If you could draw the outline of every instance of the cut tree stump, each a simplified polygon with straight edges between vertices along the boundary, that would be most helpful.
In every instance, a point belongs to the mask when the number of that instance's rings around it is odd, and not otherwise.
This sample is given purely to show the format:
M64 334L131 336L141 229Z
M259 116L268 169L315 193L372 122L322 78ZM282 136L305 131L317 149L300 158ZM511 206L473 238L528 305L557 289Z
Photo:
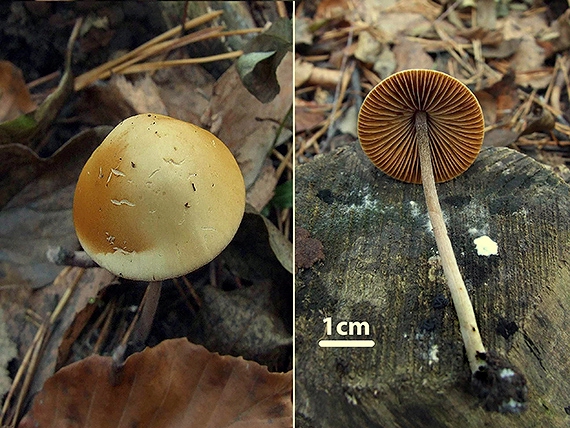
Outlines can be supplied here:
M570 425L570 187L544 166L526 156L506 148L485 148L468 171L452 181L438 185L440 200L457 260L473 303L485 346L504 356L525 374L528 385L528 409L520 415L484 411L477 397L470 394L470 371L460 334L457 317L437 257L437 249L430 227L421 186L395 181L374 167L356 143L319 157L296 169L296 224L322 243L324 258L296 274L296 427L396 427L400 428L445 427L562 427ZM373 348L319 348L319 339L374 339ZM498 255L478 256L473 239L486 235L498 244ZM370 335L353 323L340 326L348 335L338 335L336 327L340 321L369 323ZM331 317L332 336L326 336L325 317Z

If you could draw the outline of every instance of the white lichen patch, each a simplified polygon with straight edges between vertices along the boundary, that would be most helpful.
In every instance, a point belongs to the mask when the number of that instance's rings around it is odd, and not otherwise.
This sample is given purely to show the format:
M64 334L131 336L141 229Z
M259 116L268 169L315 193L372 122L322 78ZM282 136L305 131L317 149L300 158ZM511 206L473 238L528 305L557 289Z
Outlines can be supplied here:
M527 209L523 207L523 208L520 209L512 213L511 215L515 217L520 217L526 221L528 214L528 213Z
M485 256L498 255L498 244L486 235L477 238L473 241L476 247L477 254L481 256Z
M438 351L438 346L437 344L433 344L430 348L428 354L428 364L431 365L435 363L439 362Z
M427 232L433 235L433 226L429 217L426 212L425 218L426 217L427 219L424 226L424 227ZM449 218L446 212L442 210L442 214L444 222L447 228L448 226L449 228Z
M377 212L381 214L385 212L386 207L382 207L379 201L368 194L368 187L358 191L358 196L364 195L359 203L353 203L344 207L345 214L358 214L360 215L371 212Z
M358 400L352 395L348 392L345 392L345 397L348 403L352 405L358 405Z
M428 278L430 282L434 282L437 280L438 276L438 272L440 268L441 264L441 259L439 255L434 255L429 258L428 261L429 268L428 273Z
M488 208L485 204L479 203L477 199L472 199L469 203L461 208L462 223L464 223L467 228L467 232L474 237L488 234L489 228L489 220L490 216Z
M525 407L523 403L517 402L512 398L507 402L502 403L499 407L499 411L501 412L508 413L518 413L522 411Z
M428 233L433 234L433 228L427 212L423 212L420 208L419 204L414 200L409 201L410 213L413 218L424 218L425 220L424 228ZM447 224L447 218L444 212L443 214L444 218L444 222Z
M376 210L379 204L378 200L374 199L369 195L365 194L360 204L351 204L348 208L348 209L357 210Z
M419 208L418 209L418 204L414 201L409 201L411 212L412 217L416 218L417 217L421 216L422 214Z
M479 229L472 227L468 229L468 234L472 236L479 236L483 234Z
M503 379L514 377L515 373L512 369L508 368L504 368L500 371L499 376Z

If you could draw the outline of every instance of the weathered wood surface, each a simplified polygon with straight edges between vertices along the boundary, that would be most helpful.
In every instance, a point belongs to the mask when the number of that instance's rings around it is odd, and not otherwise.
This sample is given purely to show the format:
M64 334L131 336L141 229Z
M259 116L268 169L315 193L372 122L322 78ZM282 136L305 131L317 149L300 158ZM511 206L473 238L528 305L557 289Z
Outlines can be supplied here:
M296 274L296 403L298 427L499 427L570 427L570 238L570 187L541 164L514 151L502 148L484 149L470 169L457 179L437 186L457 260L472 299L485 345L505 356L526 375L529 388L529 409L521 415L508 415L484 411L468 391L470 374L452 302L441 308L441 296L451 299L440 268L429 259L436 254L435 240L430 230L421 186L397 182L373 167L355 143L296 168L296 223L323 243L325 259ZM318 348L317 341L325 336L324 316L337 321L368 321L375 348ZM473 239L484 234L499 244L498 256L477 256ZM333 338L345 338L333 333Z

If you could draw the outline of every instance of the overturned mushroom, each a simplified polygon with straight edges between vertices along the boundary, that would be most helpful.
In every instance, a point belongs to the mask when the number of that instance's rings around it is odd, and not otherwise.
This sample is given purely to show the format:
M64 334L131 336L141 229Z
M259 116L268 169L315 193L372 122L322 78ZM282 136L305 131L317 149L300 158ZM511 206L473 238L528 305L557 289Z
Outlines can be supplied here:
M410 183L422 183L429 215L445 275L459 320L460 328L472 374L473 383L487 400L486 406L491 409L517 412L524 408L526 389L524 378L503 361L487 351L483 345L472 305L460 272L446 228L438 198L435 183L449 180L461 174L471 165L478 155L484 137L484 122L482 112L476 98L466 86L459 81L443 73L431 70L407 70L393 75L381 82L368 94L359 113L358 134L363 150L376 166L393 178ZM490 374L507 368L514 374L507 378ZM505 382L517 387L503 391ZM502 394L496 396L498 388ZM488 401L489 397L493 399L493 404Z
M73 213L76 232L81 245L94 261L116 275L127 279L151 281L151 307L157 304L161 280L181 276L197 269L214 259L230 242L237 230L243 216L245 204L245 190L243 178L236 160L222 141L209 132L192 124L157 114L140 114L124 120L110 133L87 161L78 180L74 198Z

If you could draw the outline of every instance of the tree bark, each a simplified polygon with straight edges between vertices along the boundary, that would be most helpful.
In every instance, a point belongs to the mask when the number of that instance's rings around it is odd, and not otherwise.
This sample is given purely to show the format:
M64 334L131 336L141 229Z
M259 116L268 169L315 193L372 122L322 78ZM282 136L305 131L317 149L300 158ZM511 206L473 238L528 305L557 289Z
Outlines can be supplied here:
M528 157L506 148L485 148L467 173L437 187L453 249L473 304L485 346L507 357L526 377L529 389L528 410L520 415L485 412L469 390L470 373L454 308L439 264L434 236L431 232L421 186L394 181L374 167L355 143L296 168L296 223L323 244L325 259L296 274L296 401L298 427L336 427L357 426L397 428L501 426L508 427L565 426L570 419L570 380L568 315L570 311L570 187L547 168ZM374 339L374 348L320 348L317 342L321 339ZM335 327L340 321L369 323L370 335L339 335ZM478 256L473 240L485 234L498 244L498 255ZM323 318L332 317L332 336L327 337Z

